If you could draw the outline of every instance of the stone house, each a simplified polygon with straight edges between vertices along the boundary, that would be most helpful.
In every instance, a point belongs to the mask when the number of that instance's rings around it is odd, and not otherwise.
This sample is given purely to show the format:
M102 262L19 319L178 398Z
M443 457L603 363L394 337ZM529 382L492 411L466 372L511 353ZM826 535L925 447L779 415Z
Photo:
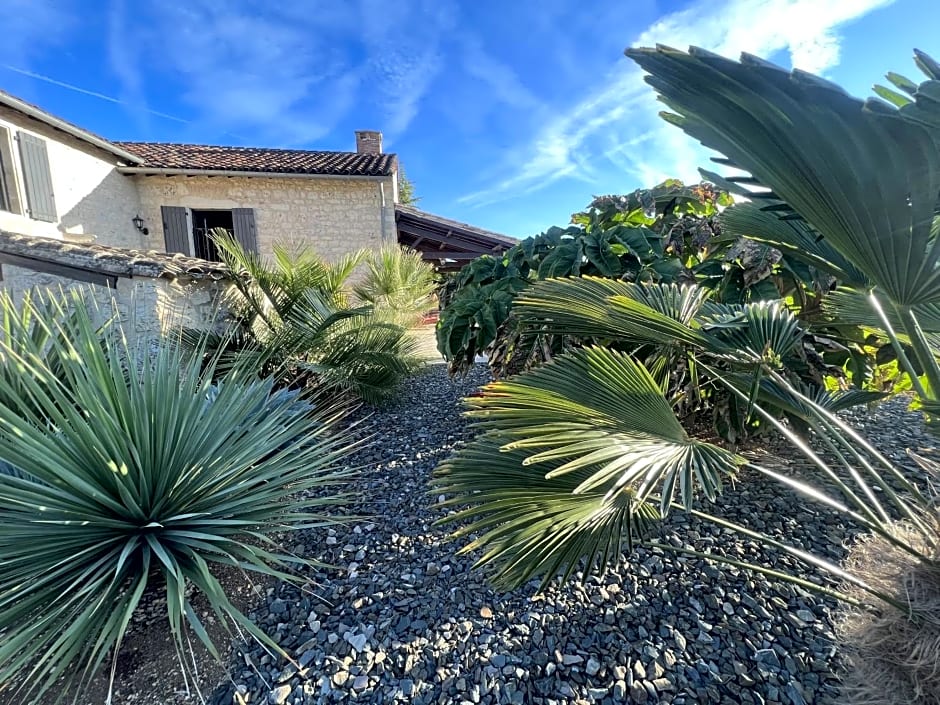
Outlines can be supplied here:
M308 247L329 259L360 248L373 249L397 240L423 251L426 259L451 268L480 253L503 251L515 241L398 204L398 161L396 155L383 153L381 132L356 131L356 150L350 152L109 141L0 90L0 271L3 286L15 294L36 286L72 286L79 282L113 288L126 305L126 289L148 287L153 290L138 299L151 302L167 296L156 296L158 284L147 279L171 280L181 287L204 286L206 277L193 277L191 260L218 261L208 231L225 227L246 248L267 256L276 241ZM161 261L163 268L139 268L132 262ZM115 262L124 262L126 275L114 274ZM211 278L214 291L222 278L217 270ZM103 261L111 268L95 269Z

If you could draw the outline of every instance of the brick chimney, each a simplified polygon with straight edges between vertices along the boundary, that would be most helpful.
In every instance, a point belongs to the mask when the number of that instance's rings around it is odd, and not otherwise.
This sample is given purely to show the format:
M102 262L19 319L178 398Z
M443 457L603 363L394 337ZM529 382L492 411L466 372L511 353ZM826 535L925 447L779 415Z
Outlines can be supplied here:
M363 130L355 132L356 140L356 152L363 154L382 154L382 133L378 131Z

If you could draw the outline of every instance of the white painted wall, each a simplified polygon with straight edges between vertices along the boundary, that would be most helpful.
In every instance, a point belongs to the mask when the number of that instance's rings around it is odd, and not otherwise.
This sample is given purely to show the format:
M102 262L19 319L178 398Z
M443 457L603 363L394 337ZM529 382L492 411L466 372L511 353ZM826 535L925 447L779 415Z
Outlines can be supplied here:
M43 138L46 142L58 220L52 223L33 220L26 214L21 215L0 210L0 230L16 233L85 241L89 235L95 236L94 243L136 249L145 245L143 237L131 223L139 208L139 200L133 180L115 171L117 157L10 109L0 106L0 124L10 130L11 138L21 131ZM18 179L11 187L16 189L25 213L27 203L18 146L14 140L11 149Z

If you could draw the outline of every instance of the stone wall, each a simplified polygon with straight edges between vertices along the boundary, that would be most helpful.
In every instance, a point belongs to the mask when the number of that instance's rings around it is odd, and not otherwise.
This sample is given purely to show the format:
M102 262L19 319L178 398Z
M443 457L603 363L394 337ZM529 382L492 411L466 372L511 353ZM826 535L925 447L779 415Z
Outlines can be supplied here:
M394 242L396 238L394 215L394 177L380 181L331 178L304 178L176 176L136 176L142 214L150 231L146 246L150 249L165 249L160 206L180 206L195 209L226 209L245 207L254 209L260 253L269 255L275 242L308 247L327 259L334 260L341 255L360 248L377 249L385 240Z
M11 148L17 179L10 187L16 190L24 213L0 212L0 231L77 240L90 240L93 234L97 243L140 250L146 243L131 222L140 207L137 192L133 180L115 171L116 156L0 105L0 125L8 128L12 136L21 131L43 138L46 143L58 220L54 223L33 220L25 213L26 199L17 144L13 140Z
M97 318L102 321L118 313L128 337L145 343L159 338L176 334L181 326L203 330L210 329L219 330L224 324L227 311L224 305L224 295L230 286L226 280L178 278L118 278L116 289L14 266L3 264L2 288L10 292L16 300L21 300L28 290L53 291L82 290L98 307Z

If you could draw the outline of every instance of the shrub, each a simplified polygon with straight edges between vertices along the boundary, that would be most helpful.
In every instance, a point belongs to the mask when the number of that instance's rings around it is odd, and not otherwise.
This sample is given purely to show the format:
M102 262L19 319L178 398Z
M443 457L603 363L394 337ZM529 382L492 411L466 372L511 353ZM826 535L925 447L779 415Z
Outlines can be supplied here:
M309 562L278 549L277 533L322 525L325 511L340 498L308 491L336 483L348 475L341 462L349 450L331 433L338 412L311 409L236 365L213 387L211 366L205 373L189 364L180 348L136 349L121 338L119 329L105 336L91 322L92 299L75 296L25 304L32 324L19 335L0 340L0 357L6 369L16 368L16 377L0 374L0 461L18 472L0 474L0 691L21 702L40 700L52 687L75 694L111 658L113 663L134 612L147 590L165 590L168 625L181 656L191 633L217 658L222 658L191 603L189 587L201 593L230 634L245 632L278 650L275 643L231 604L214 574L214 566L232 566L247 572L293 580L292 568ZM4 314L9 315L10 298L0 298Z
M437 286L437 277L433 266L424 260L420 252L396 245L389 245L364 257L365 275L352 289L361 302L370 305L378 316L407 328L416 325L432 306L433 296Z
M502 257L484 256L466 265L450 282L441 299L446 302L438 329L438 346L454 373L465 372L479 355L487 355L495 376L511 374L547 360L563 351L571 339L541 336L532 331L522 332L511 309L516 296L536 281L550 277L599 276L639 283L695 283L708 290L714 302L737 304L771 298L793 297L795 304L805 309L827 286L811 268L789 255L757 243L723 237L717 218L719 207L731 204L730 195L706 182L691 187L671 179L651 189L639 190L627 196L606 196L595 198L586 211L572 215L572 224L565 229L554 227L509 249Z
M345 393L374 402L388 397L402 380L419 366L415 343L401 325L388 319L381 309L371 305L350 304L349 278L366 255L362 252L351 254L334 263L324 261L309 250L289 251L284 246L275 246L273 262L243 250L230 236L220 235L215 239L221 256L232 270L239 273L229 302L235 319L229 330L221 335L207 335L189 330L184 338L190 346L204 346L211 352L221 352L220 368L224 370L233 364L252 364L261 374L274 377L282 386L305 386L312 394L327 397Z
M940 529L936 496L927 489L936 483L937 464L919 460L922 472L892 462L831 411L830 404L787 378L780 353L793 332L783 316L748 316L730 326L725 353L715 349L699 358L698 367L726 389L743 409L778 430L815 471L808 479L795 475L795 462L771 469L693 435L680 424L659 380L663 370L643 365L643 355L611 345L576 349L531 372L491 385L469 402L480 435L435 471L434 491L451 495L443 505L461 508L444 521L463 521L455 537L473 537L464 550L484 548L479 564L490 567L502 584L518 585L538 574L545 579L611 564L636 542L758 572L843 601L848 614L839 631L855 663L845 700L860 703L938 703ZM694 47L687 52L661 47L628 50L671 111L663 117L724 156L717 161L748 173L717 183L746 184L750 202L728 209L720 219L727 228L790 253L835 277L846 288L832 307L838 324L847 311L868 311L858 319L888 339L935 432L940 428L940 366L937 349L940 293L940 101L940 64L918 51L915 60L928 79L921 84L889 74L898 91L880 88L880 100L859 101L828 81L799 71L789 72L746 54L737 62ZM733 523L694 506L696 493L711 500L742 464L782 488L839 514L863 534L842 566L748 526ZM596 339L640 341L645 345L704 344L705 326L678 325L683 308L663 309L640 297L593 289L573 280L537 283L527 305L544 321ZM661 542L647 529L671 510L681 510L803 561L806 572L789 572L773 564L750 563L720 551L698 552ZM782 405L799 414L824 455L777 418L772 407ZM751 370L725 372L712 355Z

